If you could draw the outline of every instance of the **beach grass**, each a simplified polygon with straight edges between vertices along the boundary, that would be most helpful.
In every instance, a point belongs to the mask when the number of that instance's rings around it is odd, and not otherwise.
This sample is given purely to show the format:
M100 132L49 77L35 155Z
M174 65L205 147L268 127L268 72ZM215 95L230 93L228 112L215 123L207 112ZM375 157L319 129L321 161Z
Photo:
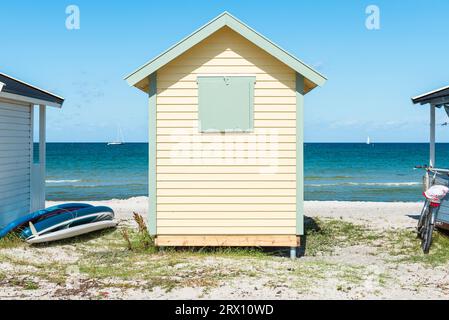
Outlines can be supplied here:
M386 239L384 247L396 263L419 263L428 265L433 267L445 265L449 262L449 238L447 232L443 231L434 231L432 243L429 254L423 254L420 244L422 242L417 238L415 230L393 230L385 233L385 239Z
M0 239L0 249L5 249L18 247L24 245L24 241L16 234L11 232L4 237Z
M359 245L372 251L378 260L386 259L387 265L421 263L432 266L443 265L449 261L449 239L435 231L433 245L429 255L423 255L414 232L408 229L384 230L373 229L366 225L333 218L306 219L305 236L302 243L305 247L303 258L291 262L285 248L236 248L232 247L174 248L157 248L140 216L135 216L134 226L121 225L117 228L62 241L30 247L17 237L6 238L0 241L0 263L14 267L14 277L0 273L0 283L20 287L26 290L38 290L43 281L63 288L71 276L67 272L68 268L76 267L80 275L83 290L116 288L120 289L150 290L160 288L166 291L186 287L208 290L219 287L223 282L242 281L256 282L268 278L267 286L293 289L303 292L312 292L321 284L325 283L343 295L372 285L378 290L391 281L389 271L376 269L362 263L340 258L337 253L346 248ZM61 289L55 293L61 296L78 295L78 291L65 291ZM59 256L51 255L57 251Z
M304 239L305 251L305 256L314 256L331 253L337 248L352 246L363 243L366 244L371 242L378 238L377 234L366 226L360 225L337 219L309 219L311 218L305 220L305 235Z

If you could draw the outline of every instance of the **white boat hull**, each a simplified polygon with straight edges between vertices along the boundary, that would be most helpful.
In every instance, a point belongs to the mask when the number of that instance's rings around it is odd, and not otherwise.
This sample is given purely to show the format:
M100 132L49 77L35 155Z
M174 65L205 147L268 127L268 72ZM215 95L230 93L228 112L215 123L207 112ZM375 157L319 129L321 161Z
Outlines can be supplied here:
M77 226L75 227L64 229L54 232L47 233L45 234L32 237L26 240L29 244L34 244L55 241L69 238L100 230L115 227L117 226L117 222L113 221L98 221L100 222L95 222Z

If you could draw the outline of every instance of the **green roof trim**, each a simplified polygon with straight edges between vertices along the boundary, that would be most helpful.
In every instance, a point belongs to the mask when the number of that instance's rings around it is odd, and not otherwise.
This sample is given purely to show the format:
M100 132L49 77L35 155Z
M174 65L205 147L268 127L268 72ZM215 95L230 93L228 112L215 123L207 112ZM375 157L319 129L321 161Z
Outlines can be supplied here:
M327 79L321 74L286 51L227 12L224 12L173 46L127 76L125 78L129 85L134 86L139 82L191 48L206 38L220 29L226 26L233 30L245 38L273 56L318 86L323 86Z

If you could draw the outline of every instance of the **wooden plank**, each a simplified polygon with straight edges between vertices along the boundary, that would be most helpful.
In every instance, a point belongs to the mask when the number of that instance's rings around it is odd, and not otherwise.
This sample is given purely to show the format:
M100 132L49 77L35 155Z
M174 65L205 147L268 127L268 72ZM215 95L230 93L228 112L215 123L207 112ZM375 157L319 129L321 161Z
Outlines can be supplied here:
M10 158L4 157L6 158L0 157L0 166L1 166L18 163L25 164L30 164L30 160L28 157L27 159L21 158Z
M4 201L10 199L25 198L29 198L30 194L29 189L25 188L26 189L22 188L16 189L18 188L14 189L10 189L6 191L0 193L0 203L4 203Z
M289 189L296 188L296 181L204 181L200 182L196 181L157 181L157 188L159 189L182 188L180 189L197 188L220 189L239 189L243 188L256 189L270 189L274 188Z
M229 174L254 173L256 174L269 172L274 173L296 173L296 166L277 166L273 167L265 166L253 166L255 165L243 166L234 165L228 166L206 166L202 165L196 166L165 166L157 165L157 174L167 173L174 174L178 173L183 174L189 173L190 174Z
M158 96L157 101L158 105L194 105L198 104L198 96ZM265 104L274 105L284 105L286 104L291 105L296 103L296 97L292 96L271 97L267 97L255 96L254 99L254 104L258 104L267 105Z
M259 120L255 119L254 122L254 126L256 127L269 128L278 128L282 127L287 128L287 127L294 128L296 127L296 121L294 120L279 120L275 119L265 120Z
M183 212L177 211L175 212L158 212L157 219L296 219L296 212L292 211L288 212L275 211L265 212L247 212L242 211L226 212L215 211L205 212Z
M194 228L199 227L240 227L238 228L245 227L296 227L296 219L281 219L277 218L267 219L252 219L248 220L244 219L180 219L164 219L158 218L157 226L161 228L166 227L190 227Z
M198 128L198 121L196 120L159 120L158 118L157 123L157 127L160 128L168 127L169 128Z
M30 137L12 138L14 137L4 138L0 137L0 150L2 153L1 155L0 153L0 157L2 157L3 153L9 151L29 151L30 146L29 145ZM13 159L10 159L16 161L20 159L18 159L14 157L10 157Z
M198 124L198 120L165 120L157 119L157 128L194 128L197 132ZM254 119L254 127L265 128L295 128L296 124L296 120L275 120L277 119L269 120L260 120Z
M296 112L254 112L254 120L296 120ZM159 111L157 114L157 119L160 120L198 120L198 112L163 112Z
M240 174L209 174L205 173L195 174L171 174L161 173L157 175L157 181L296 181L296 174L248 174L244 173Z
M26 113L30 114L30 109L29 105L13 104L15 103L0 102L0 110L8 110L13 111Z
M156 245L159 246L234 246L250 246L273 247L294 247L299 246L299 238L294 235L206 235L202 236L196 235L189 236L185 235L158 235L156 239Z
M162 81L158 82L158 91L159 93L163 92L168 89L198 89L198 86L195 78L191 80L183 81L175 81L177 82L169 81ZM271 80L273 81L265 80L265 81L258 79L255 85L255 90L262 89L284 89L295 90L295 81L282 81Z
M30 118L22 117L14 117L4 116L0 114L0 126L2 126L4 124L29 124L30 122Z
M0 153L0 159L5 158L9 158L30 156L30 150L28 149L24 149L22 150L5 150ZM2 142L0 137L0 143Z
M169 127L165 128L157 127L157 135L186 135L199 134L198 127L197 126L193 127L182 128L178 127L173 128ZM276 135L274 134L281 135L296 135L296 128L259 128L255 127L253 133L254 134L267 134ZM212 135L215 133L206 133L205 135Z
M11 177L12 179L16 178L21 177L26 177L28 174L29 176L30 170L28 169L16 169L12 170L6 171L2 173L1 180L0 184L5 181L8 181Z
M0 127L0 136L3 137L11 137L18 138L23 137L30 138L30 131L28 130L21 131L17 130L5 130L1 124Z
M243 57L250 59L271 57L272 59L276 59L270 55L266 52L262 50L255 50L249 45L242 45L238 48L234 46L232 46L232 42L225 44L208 44L204 42L202 46L195 46L188 51L183 55L193 57L210 59L210 57L224 58Z
M27 204L30 200L30 196L29 192L26 193L17 195L9 197L9 198L1 200L0 205L1 208L8 207L14 207L12 208L22 207Z
M295 113L295 119L296 117L296 106L292 104L274 105L276 104L270 105L272 104L255 104L254 109L256 114L260 112L269 112L273 113L282 112L291 112Z
M160 120L198 120L198 113L196 112L158 112L157 115L157 119Z
M208 135L193 134L189 135L159 135L156 140L160 143L183 143L187 142L192 143L210 143L214 142L233 143L249 142L262 144L267 143L272 143L276 142L281 143L295 143L296 139L295 135L276 135L250 134L246 136L238 135Z
M17 108L13 110L14 109L7 108L3 108L0 104L0 112L1 116L5 117L18 118L26 119L30 119L30 112L22 109Z
M239 134L235 133L217 133L195 134L182 134L174 132L174 135L160 135L157 137L166 140L162 141L158 138L158 142L165 143L189 143L200 144L223 143L232 143L237 145L248 144L258 144L261 146L266 146L267 144L280 143L293 145L296 142L291 138L295 135L283 135L271 134L271 131L267 130L265 135L262 132L256 133Z
M175 74L179 73L184 74L249 74L271 74L288 75L293 76L295 75L294 71L293 71L286 66L285 67L279 66L258 66L254 65L244 66L233 66L232 68L228 66L215 66L209 65L189 66L183 65L177 66L169 64L162 68L158 72L158 74Z
M6 184L2 184L2 182L0 182L0 194L9 190L22 189L29 189L30 182L29 178L25 177L26 178L19 179Z
M195 212L216 211L246 211L261 212L284 211L291 211L296 210L296 204L256 204L258 203L250 204L236 204L216 203L211 204L157 204L157 212L164 211L182 211L187 212L191 211Z
M29 171L30 169L30 164L31 163L22 161L20 162L16 162L8 164L2 165L0 167L0 173L3 172L7 172L15 170L24 170ZM2 176L3 178L3 175Z
M274 89L276 88L255 88L254 93L254 97L291 97L296 98L296 92L291 88L280 88ZM186 88L178 89L170 88L169 90L165 89L158 89L158 97L162 97L166 98L171 97L198 97L198 92L197 88Z
M30 128L29 124L19 124L3 123L5 124L1 124L1 129L4 130L21 131L26 131L30 132Z
M262 197L252 196L184 196L157 196L157 203L162 205L163 204L231 204L296 204L296 196L266 196Z
M287 151L296 150L296 143L282 143L274 141L272 142L262 142L258 143L255 141L243 142L223 142L219 141L209 142L190 142L182 140L176 143L157 143L157 151L176 151L180 150L199 151L207 152L210 150L216 151L221 150L225 151L229 150L234 151L254 151L262 153L266 152Z
M230 59L246 57L244 58L248 59L265 58L269 57L274 58L261 50L258 51L250 49L247 46L239 48L238 52L229 47L229 45L225 45L209 44L208 46L194 47L184 54L176 59L181 59L184 55L187 58L210 59L211 57L218 58L226 58ZM175 62L175 60L172 61Z
M223 197L232 196L295 196L296 194L295 189L252 189L248 188L246 189L242 188L238 189L205 189L191 188L181 189L183 188L175 189L172 188L168 189L157 189L157 196L225 196Z
M255 227L247 226L237 227L232 227L157 227L157 234L170 235L168 234L179 235L229 235L233 234L238 235L261 235L265 234L268 235L272 234L285 235L295 235L296 231L296 227Z
M247 59L243 57L239 56L229 57L214 57L214 59L199 58L193 57L189 57L170 63L170 68L177 67L189 67L193 68L206 67L228 67L232 68L247 67L252 67L257 66L260 68L265 67L277 70L285 70L287 73L288 67L281 68L276 60L271 59L267 57L256 57L252 59Z
M294 112L255 112L254 117L255 120L296 120L296 113Z
M186 73L179 70L167 73L160 70L158 73L158 79L162 82L196 81L199 74L212 74L223 73L211 70L208 72L200 72L197 70L191 73ZM226 68L224 73L228 74L230 75L233 74L237 75L240 74L246 74L250 73L256 75L256 83L259 81L269 81L290 82L295 81L295 73L267 73L259 72L261 73L251 72L244 72L244 70L239 70L239 72L229 72L229 69Z
M185 150L179 149L181 150L163 151L157 151L157 158L184 158L188 157L195 158L229 158L235 161L233 163L239 163L234 159L243 158L241 159L250 158L270 158L274 159L283 158L296 158L296 153L293 149L292 151L276 150L256 150L258 151L244 150L241 151L237 150L192 150L194 151Z
M282 112L289 112L296 113L296 106L293 104L254 104L255 115L259 112L269 112L273 113ZM198 104L165 104L163 105L158 105L157 108L158 113L172 113L185 112L198 113Z
M157 158L157 164L163 166L167 166L171 165L176 166L193 166L197 165L208 166L212 166L219 165L217 166L228 165L234 165L251 166L249 165L268 167L267 169L273 170L273 167L280 166L286 166L295 165L295 158L184 158Z

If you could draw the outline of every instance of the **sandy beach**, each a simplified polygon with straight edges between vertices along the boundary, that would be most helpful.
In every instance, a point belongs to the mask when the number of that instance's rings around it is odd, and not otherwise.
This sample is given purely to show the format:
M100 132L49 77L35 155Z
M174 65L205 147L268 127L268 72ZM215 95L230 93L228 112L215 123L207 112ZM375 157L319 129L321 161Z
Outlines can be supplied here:
M134 211L145 216L147 208L147 197L138 197L133 199L90 202L113 207L120 224L115 231L82 237L69 241L49 245L31 246L24 244L3 244L0 248L0 299L224 299L447 299L449 295L449 281L447 239L437 235L430 256L423 256L419 249L419 243L413 233L421 203L318 202L305 202L307 233L304 256L292 261L284 251L263 251L256 249L239 249L210 251L194 250L133 251L128 249L122 234L126 228L132 235L136 227L132 217ZM56 203L48 202L47 207Z

